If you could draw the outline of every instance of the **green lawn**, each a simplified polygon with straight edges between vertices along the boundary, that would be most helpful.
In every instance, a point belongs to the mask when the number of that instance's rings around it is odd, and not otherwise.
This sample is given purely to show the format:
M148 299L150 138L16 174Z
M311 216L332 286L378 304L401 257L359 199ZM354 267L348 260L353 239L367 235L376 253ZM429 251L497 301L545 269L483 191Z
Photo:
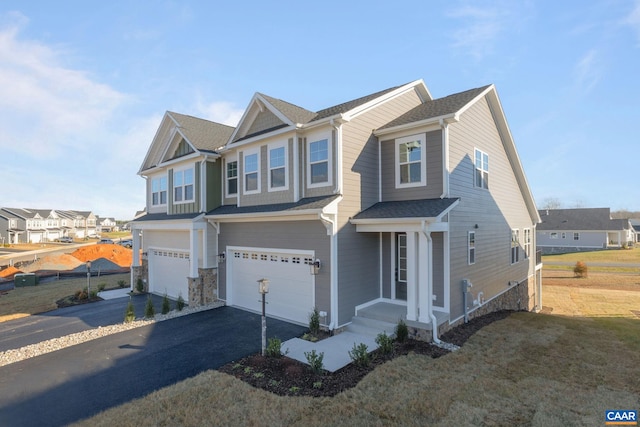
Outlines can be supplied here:
M546 255L542 257L542 262L569 262L574 263L578 261L582 261L586 263L592 262L603 263L627 263L640 264L640 247L636 247L631 249L608 250L585 252L572 253L557 255Z

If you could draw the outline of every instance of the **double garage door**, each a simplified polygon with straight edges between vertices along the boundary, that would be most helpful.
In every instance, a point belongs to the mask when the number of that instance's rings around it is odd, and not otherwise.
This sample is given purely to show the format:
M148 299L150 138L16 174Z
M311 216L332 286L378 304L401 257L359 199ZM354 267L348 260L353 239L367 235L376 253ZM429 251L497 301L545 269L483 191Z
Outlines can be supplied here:
M188 285L187 278L189 274L189 253L185 251L162 249L153 249L149 248L149 280L150 292L161 295L167 294L167 296L173 299L177 299L179 295L188 303Z
M313 262L313 251L289 251L258 248L228 248L227 254L228 258L227 266L228 304L260 312L262 297L258 290L258 281L263 278L269 279L269 291L266 297L266 311L267 315L284 319L303 324L308 324L309 316L314 306L314 277L310 272L310 266Z

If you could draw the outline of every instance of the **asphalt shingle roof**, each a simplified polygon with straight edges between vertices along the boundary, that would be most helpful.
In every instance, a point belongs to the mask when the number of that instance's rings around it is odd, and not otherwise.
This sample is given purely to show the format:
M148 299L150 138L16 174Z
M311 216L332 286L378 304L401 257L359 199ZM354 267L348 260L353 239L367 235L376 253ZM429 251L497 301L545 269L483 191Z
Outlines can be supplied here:
M544 209L538 211L542 221L537 227L539 231L562 230L622 230L628 228L629 220L611 220L610 208L577 208L575 209Z
M437 217L448 209L454 203L460 199L456 198L445 198L443 199L427 199L419 200L379 202L367 209L355 215L353 219L382 219L405 218L430 218Z
M195 213L177 214L171 215L164 213L149 213L133 220L133 222L156 221L169 220L192 219L202 214L200 213Z
M201 151L214 151L224 145L232 135L234 127L174 112L167 112L177 121L183 133L196 148Z
M321 210L340 196L337 195L304 198L295 203L283 203L263 205L246 206L226 205L221 206L207 213L207 215L213 215L215 216L222 215L247 214L256 213L254 214L280 212L290 212L294 213L299 211L310 210Z

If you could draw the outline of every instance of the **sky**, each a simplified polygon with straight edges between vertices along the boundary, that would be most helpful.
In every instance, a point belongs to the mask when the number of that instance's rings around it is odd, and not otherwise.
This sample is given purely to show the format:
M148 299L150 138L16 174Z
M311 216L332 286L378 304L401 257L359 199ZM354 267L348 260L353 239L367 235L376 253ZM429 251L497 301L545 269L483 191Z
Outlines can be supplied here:
M289 1L257 2L238 0L232 2L115 0L106 2L30 0L0 1L0 207L89 210L100 216L128 220L145 205L144 179L137 174L165 111L173 111L235 126L256 91L314 111L422 78L435 99L491 83L495 84L532 191L540 209L551 200L560 201L562 207L609 207L614 210L640 211L640 132L640 0L600 0L530 1L502 0L335 1L309 2Z

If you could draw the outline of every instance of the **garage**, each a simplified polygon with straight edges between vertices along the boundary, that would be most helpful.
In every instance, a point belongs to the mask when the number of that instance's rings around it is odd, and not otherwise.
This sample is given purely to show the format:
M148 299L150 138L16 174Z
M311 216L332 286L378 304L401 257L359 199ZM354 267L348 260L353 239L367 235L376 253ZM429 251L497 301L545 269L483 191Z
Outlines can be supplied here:
M314 277L310 272L310 266L313 262L314 256L314 251L294 251L259 248L228 248L228 283L229 295L228 304L248 309L257 312L261 312L261 296L258 291L258 280L265 278L269 280L269 292L266 298L266 311L267 315L307 325L314 306Z
M173 299L177 299L179 295L188 303L188 287L189 261L189 253L185 251L161 249L153 249L149 248L149 280L150 292L162 295L166 294Z

